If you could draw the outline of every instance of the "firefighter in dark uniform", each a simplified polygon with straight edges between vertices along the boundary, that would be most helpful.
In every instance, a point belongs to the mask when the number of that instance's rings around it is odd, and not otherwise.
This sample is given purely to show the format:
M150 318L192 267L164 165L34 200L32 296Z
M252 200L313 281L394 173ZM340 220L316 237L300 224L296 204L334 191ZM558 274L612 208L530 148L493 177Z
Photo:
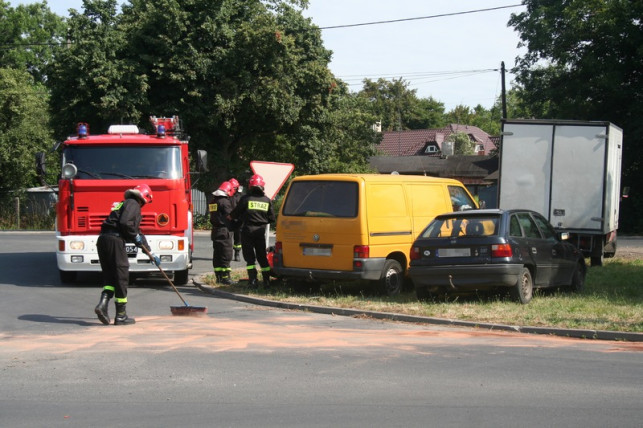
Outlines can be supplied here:
M249 277L249 287L257 287L257 271L255 263L257 261L261 269L264 286L268 286L270 282L270 266L268 262L266 250L266 226L275 221L271 200L264 193L265 182L261 176L254 174L249 181L249 193L243 196L238 204L232 212L231 219L242 222L241 231L242 252L247 265L247 269Z
M240 224L233 224L233 249L234 253L233 258L234 261L240 261L240 254L242 246L240 236ZM242 188L240 188L240 183L235 178L231 178L229 181L233 187L234 193L231 198L233 210L239 202L242 196Z
M221 184L217 190L213 193L213 197L209 204L210 221L212 226L211 238L213 242L213 266L217 282L228 285L232 284L230 263L232 259L232 229L229 217L232 210L232 206L231 197L234 191L232 184L226 181Z
M95 313L103 324L109 325L108 305L111 298L115 297L116 314L113 325L121 325L134 324L135 320L127 315L126 310L129 275L129 262L125 247L126 242L135 243L138 248L143 246L151 252L147 241L140 231L141 213L141 207L147 203L151 203L153 198L150 187L146 184L141 184L132 189L125 191L124 200L119 203L114 203L112 210L101 226L101 232L97 241L97 248L103 276L103 288L99 303L95 308ZM157 255L152 254L152 260L158 267L161 262Z

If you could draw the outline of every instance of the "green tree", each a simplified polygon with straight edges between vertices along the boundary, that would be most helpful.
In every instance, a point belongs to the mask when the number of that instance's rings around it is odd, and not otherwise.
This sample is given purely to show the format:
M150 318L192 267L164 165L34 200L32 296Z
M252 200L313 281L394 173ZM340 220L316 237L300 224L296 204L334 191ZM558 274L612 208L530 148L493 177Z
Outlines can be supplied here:
M46 81L45 68L52 60L54 47L62 41L65 27L63 19L50 11L45 1L24 5L20 5L15 8L11 8L8 3L0 1L0 68L13 68L28 71L37 83Z
M312 148L312 157L303 158L303 162L323 164L324 151L319 143L315 143L316 118L327 108L334 79L327 67L331 53L323 47L320 30L302 16L299 7L305 6L307 1L209 0L135 0L124 7L123 20L130 48L128 55L139 63L139 74L147 76L150 87L147 108L154 111L181 112L195 148L208 149L216 181L228 178L230 174L244 169L257 154L269 152L266 147L276 147L291 139L305 140Z
M12 69L0 68L0 198L7 197L7 191L27 188L38 184L35 168L35 154L40 151L45 151L51 146L53 141L47 126L48 116L48 98L46 89L40 84L34 84L32 76L25 71Z
M446 140L454 143L454 155L470 155L474 154L475 143L471 140L467 134L462 132L457 132L449 135Z
M147 76L139 74L136 60L124 54L127 49L127 40L119 25L119 17L116 12L116 0L83 0L84 13L72 12L69 19L67 43L55 50L55 62L49 67L47 84L51 91L52 125L57 137L62 138L72 133L76 122L88 122L92 132L105 132L109 124L117 123L138 123L142 116L141 106L146 104L147 86Z
M520 33L521 43L528 48L528 53L518 60L514 71L519 88L519 96L525 110L532 112L537 117L611 121L624 129L623 184L632 188L631 197L621 212L621 228L628 230L643 231L643 190L640 179L643 155L643 123L640 119L643 114L643 75L640 68L643 60L643 2L627 0L525 0L526 12L512 15L509 23Z
M416 97L416 90L409 89L409 84L403 78L390 80L380 78L376 82L366 78L363 83L363 88L357 95L366 100L371 111L381 122L383 131L427 128L439 122L439 117L444 108L442 104L432 99L421 101Z

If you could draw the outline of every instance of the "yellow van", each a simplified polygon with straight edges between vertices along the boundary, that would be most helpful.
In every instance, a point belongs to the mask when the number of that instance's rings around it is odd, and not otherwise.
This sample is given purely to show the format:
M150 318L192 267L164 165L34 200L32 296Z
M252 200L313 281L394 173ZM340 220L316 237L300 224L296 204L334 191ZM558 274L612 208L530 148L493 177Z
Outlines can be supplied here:
M414 240L435 216L442 213L477 207L476 201L458 180L431 177L372 174L324 174L297 177L289 184L277 221L275 253L273 260L273 271L278 277L313 281L358 279L376 281L388 295L400 293L409 262L409 251Z

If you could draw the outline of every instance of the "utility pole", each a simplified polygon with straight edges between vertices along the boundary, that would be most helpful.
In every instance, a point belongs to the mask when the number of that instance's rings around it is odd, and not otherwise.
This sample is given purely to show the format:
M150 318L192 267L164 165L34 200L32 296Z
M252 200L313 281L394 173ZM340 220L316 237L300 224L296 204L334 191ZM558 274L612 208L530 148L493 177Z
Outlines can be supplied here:
M503 60L501 63L501 89L502 111L502 119L506 119L507 117L506 96L505 75L506 70L505 69L505 64Z

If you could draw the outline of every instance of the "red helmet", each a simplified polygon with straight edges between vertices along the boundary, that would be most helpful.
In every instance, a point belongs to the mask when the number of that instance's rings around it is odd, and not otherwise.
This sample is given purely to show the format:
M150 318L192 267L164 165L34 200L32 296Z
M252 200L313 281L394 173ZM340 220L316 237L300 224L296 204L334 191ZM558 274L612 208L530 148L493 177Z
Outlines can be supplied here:
M234 194L235 190L233 186L229 181L225 181L219 186L218 190L220 190L224 191L227 195L227 196L231 196Z
M153 199L151 188L146 184L141 184L131 189L126 190L125 194L125 198L132 196L136 197L139 200L144 204L151 203Z
M265 186L265 182L262 176L255 174L250 178L249 182L249 186L250 188L255 187L259 187L263 189Z
M239 188L240 184L235 178L231 178L228 182L232 185L235 190Z

